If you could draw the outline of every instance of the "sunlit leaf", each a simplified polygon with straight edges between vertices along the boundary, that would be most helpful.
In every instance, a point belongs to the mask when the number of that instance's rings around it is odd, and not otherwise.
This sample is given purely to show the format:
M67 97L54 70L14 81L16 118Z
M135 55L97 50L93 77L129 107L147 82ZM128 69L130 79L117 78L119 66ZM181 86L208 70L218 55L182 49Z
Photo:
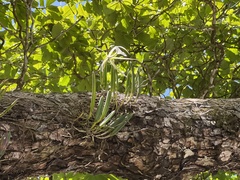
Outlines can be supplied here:
M67 86L68 85L70 80L69 76L63 76L65 77L61 77L59 80L59 85L62 86Z
M52 29L52 35L54 38L58 36L62 33L63 29L63 26L59 23L58 23L54 25Z
M88 16L88 13L86 12L81 4L79 4L78 7L77 11L78 9L78 15L86 17Z

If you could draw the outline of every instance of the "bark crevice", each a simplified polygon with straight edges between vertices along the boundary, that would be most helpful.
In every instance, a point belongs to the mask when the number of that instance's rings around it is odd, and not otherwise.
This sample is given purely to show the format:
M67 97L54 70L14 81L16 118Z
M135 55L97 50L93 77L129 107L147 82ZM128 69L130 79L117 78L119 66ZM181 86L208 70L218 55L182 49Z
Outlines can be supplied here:
M133 97L130 101L126 101L123 95L119 95L117 101L122 104L121 111L134 112L134 116L126 126L115 136L106 140L93 139L89 133L84 133L87 129L86 120L79 118L81 114L87 114L92 94L85 93L73 94L56 94L40 95L17 92L5 94L0 104L0 113L17 98L20 98L10 112L0 118L0 132L2 137L7 132L11 132L11 141L7 148L5 153L0 162L0 174L3 179L20 179L24 177L63 171L72 171L96 173L112 173L128 179L186 179L202 171L210 170L213 172L219 169L236 171L240 170L240 132L239 128L240 114L240 99L193 99L165 100L155 97L141 96L137 98Z

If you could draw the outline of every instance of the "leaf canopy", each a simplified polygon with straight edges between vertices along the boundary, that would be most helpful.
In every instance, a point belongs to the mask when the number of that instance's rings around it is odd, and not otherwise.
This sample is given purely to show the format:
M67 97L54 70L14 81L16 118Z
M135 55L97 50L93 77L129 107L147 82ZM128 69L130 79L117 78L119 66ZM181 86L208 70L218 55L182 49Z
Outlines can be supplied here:
M117 59L112 60L116 67L118 74L115 78L118 92L128 92L131 88L131 93L167 96L171 98L220 98L232 98L240 96L240 57L239 53L240 47L240 4L238 0L199 1L195 0L165 0L161 1L153 0L134 0L114 1L110 0L94 1L85 1L65 0L62 6L56 6L54 0L36 1L0 0L0 35L3 45L0 51L0 81L8 80L8 90L16 89L38 93L59 92L73 92L92 91L92 72L96 73L97 91L105 87L109 88L110 84L112 71L109 64L105 70L106 75L104 85L102 84L100 67L113 48L117 46L126 49L129 53L126 58L131 58L136 60ZM165 91L171 91L167 95Z

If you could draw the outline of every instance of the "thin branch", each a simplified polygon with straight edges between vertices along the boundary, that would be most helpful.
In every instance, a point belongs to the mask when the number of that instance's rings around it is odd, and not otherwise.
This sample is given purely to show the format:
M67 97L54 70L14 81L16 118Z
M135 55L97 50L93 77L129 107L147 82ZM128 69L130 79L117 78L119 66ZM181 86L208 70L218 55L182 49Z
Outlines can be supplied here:
M212 9L212 30L211 37L210 41L213 48L212 50L214 55L213 56L213 63L212 61L213 66L211 68L211 64L209 64L208 69L210 70L206 71L205 76L209 76L210 75L207 87L206 88L203 92L201 96L201 98L206 98L211 89L214 88L214 82L218 72L218 70L222 61L224 57L224 48L221 42L217 42L216 36L217 30L216 22L217 18L216 19L217 13L217 11L216 0L212 1L214 2L207 2Z
M26 3L28 2L24 1L26 7L25 22L26 20L25 27L25 36L22 42L24 54L24 58L22 68L21 74L18 80L17 86L16 90L22 90L24 83L24 78L28 68L28 64L29 56L28 58L29 42L29 38L30 34L29 27L29 20L31 15L30 11L31 13L31 6L28 6L32 4L28 4Z
M19 27L19 34L18 32L20 40L22 43L23 45L22 31L22 26L20 22L16 13L16 2L13 1L15 0L11 0L10 2L12 6L13 10L12 12L15 20L16 20L17 24Z
M61 33L47 42L39 45L34 48L33 51L32 50L29 54L30 57L36 50L36 49L41 48L52 42L54 42L63 35L74 27L83 17L80 18L73 24L67 29L62 31Z

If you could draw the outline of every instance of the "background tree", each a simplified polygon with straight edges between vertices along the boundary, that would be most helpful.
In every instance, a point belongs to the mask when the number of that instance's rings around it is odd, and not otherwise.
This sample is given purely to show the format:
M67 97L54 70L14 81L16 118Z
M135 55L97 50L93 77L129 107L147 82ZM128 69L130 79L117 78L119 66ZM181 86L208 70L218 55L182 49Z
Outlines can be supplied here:
M1 80L8 79L9 83L16 82L9 88L35 92L78 92L91 90L91 74L94 70L99 78L100 74L98 70L102 61L107 55L113 46L122 46L130 52L129 57L136 58L136 61L119 60L116 62L121 72L118 77L119 82L118 91L124 92L128 74L138 74L132 79L137 81L136 85L141 94L161 95L169 88L171 92L170 96L175 98L186 97L198 97L202 98L213 97L239 97L239 20L239 4L238 0L226 1L198 1L194 0L188 1L181 0L163 1L136 0L116 1L107 0L99 1L67 1L61 6L55 6L53 0L39 1L12 1L1 1L1 7L0 12L1 16L0 25L1 29L0 36L7 42L1 50ZM96 90L101 90L99 82ZM110 67L106 70L110 73Z

